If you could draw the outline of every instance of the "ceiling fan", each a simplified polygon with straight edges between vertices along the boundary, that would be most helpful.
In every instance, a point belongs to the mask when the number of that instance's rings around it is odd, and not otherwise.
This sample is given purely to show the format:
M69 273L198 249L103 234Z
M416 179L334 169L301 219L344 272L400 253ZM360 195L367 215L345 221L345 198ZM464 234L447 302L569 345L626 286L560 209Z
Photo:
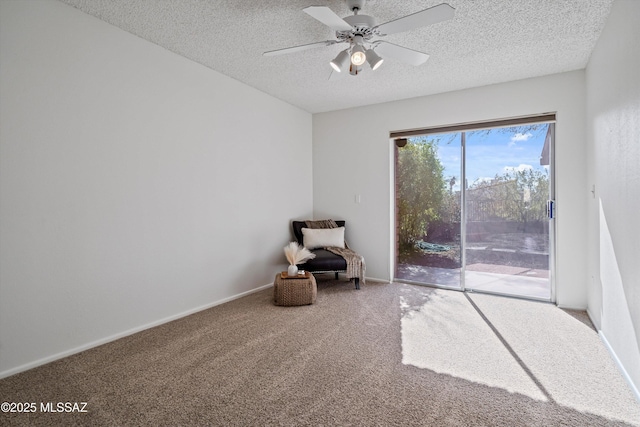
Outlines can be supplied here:
M455 9L445 3L378 25L372 16L358 14L367 0L346 0L348 8L353 12L352 16L341 18L328 7L320 6L311 6L302 10L309 15L335 31L336 40L329 40L264 52L264 56L272 56L302 51L310 49L342 43L346 43L350 46L338 54L330 63L333 71L342 74L358 75L362 72L364 63L368 62L372 70L376 70L383 62L383 57L392 58L416 66L423 64L429 58L427 54L374 38L407 31L453 18Z

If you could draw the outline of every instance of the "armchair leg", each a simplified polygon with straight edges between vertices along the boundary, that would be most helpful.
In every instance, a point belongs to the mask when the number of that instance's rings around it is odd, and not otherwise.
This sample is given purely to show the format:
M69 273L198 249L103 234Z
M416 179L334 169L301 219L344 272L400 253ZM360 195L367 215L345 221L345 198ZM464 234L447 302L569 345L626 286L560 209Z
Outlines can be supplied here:
M338 280L338 272L335 272L335 280Z
M355 280L355 285L356 289L360 289L359 278L356 277Z

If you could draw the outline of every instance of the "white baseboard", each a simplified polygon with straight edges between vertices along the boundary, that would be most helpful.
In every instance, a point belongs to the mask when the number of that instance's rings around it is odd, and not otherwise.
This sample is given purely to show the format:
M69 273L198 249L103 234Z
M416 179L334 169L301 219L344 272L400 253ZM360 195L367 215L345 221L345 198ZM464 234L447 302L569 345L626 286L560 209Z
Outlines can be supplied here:
M46 364L84 351L116 340L184 317L248 295L268 288L273 286L273 282L268 284L198 307L137 327L110 336L43 358L2 372L0 372L0 379L8 377Z
M373 277L365 277L366 280L365 281L377 282L386 283L392 283L387 279L381 279Z
M586 307L582 306L577 306L561 304L556 303L557 307L561 309L571 310L580 311L586 311Z
M600 330L600 324L596 323L589 309L587 307L586 312L591 322L595 329L599 332Z
M627 383L630 387L638 402L640 402L640 391L631 378L627 372L611 346L602 331L598 329L598 334L617 366L623 377Z
M634 383L619 359L600 328L600 325L594 321L594 318L591 313L589 309L585 310L591 322L597 330L599 336L605 347L613 359L617 367L625 380L630 387L637 401L640 402L640 391Z

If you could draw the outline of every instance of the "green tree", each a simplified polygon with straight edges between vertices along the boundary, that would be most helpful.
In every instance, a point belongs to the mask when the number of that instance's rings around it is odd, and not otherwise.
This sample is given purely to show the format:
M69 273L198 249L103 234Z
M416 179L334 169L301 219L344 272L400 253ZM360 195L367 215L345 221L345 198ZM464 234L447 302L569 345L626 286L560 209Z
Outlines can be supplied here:
M516 211L517 220L526 223L529 221L540 220L544 219L546 202L549 196L549 184L548 173L533 169L525 169L523 170L516 170L504 174L503 179L506 181L511 181L515 183L515 190L509 195L515 207Z
M470 186L467 193L468 203L468 217L471 221L488 220L508 220L526 223L530 221L543 220L546 215L545 207L549 194L549 181L548 172L537 169L512 170L501 175L497 175L490 181L479 181Z
M437 155L438 140L433 138L424 136L412 138L406 146L398 150L397 183L397 202L399 226L398 235L400 247L406 248L411 246L426 234L427 226L429 222L437 220L444 198L447 193L447 187L443 175L444 168Z

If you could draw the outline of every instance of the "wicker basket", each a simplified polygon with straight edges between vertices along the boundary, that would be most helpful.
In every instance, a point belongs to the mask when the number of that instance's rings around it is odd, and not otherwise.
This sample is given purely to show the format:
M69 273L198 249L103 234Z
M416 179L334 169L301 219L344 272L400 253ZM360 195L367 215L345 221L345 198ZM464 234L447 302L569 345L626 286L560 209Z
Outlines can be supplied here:
M293 278L286 278L286 272L277 274L274 281L274 301L275 305L284 306L293 306L306 305L315 303L317 295L317 287L315 279L312 274Z

